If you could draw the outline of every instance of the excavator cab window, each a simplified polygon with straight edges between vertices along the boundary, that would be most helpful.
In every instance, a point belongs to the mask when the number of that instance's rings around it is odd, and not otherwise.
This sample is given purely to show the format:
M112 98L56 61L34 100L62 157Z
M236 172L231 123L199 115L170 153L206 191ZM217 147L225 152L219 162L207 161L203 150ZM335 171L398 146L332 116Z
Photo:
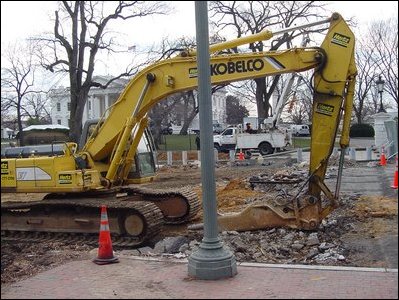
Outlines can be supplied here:
M136 179L146 177L151 177L155 175L155 166L154 149L154 145L153 141L152 136L148 129L146 129L139 143L135 157L135 162L132 166L130 173L129 171L128 179Z

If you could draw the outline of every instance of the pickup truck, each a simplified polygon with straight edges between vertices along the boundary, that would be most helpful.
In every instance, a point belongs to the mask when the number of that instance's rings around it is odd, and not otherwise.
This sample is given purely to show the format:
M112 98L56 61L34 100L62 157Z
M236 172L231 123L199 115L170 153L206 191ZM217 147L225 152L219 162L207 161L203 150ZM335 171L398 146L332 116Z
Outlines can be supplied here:
M213 137L214 143L214 148L221 152L227 152L230 150L243 151L247 155L253 151L258 151L262 155L272 154L276 150L280 150L292 144L291 135L288 131L275 128L264 132L254 133L245 133L241 127L229 127L220 134Z

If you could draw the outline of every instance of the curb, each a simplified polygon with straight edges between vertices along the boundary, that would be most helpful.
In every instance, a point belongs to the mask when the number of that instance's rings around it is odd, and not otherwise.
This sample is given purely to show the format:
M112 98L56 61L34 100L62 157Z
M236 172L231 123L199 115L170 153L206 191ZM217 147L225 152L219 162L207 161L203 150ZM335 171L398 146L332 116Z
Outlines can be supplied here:
M315 270L338 271L368 272L391 273L398 273L398 269L382 268L360 267L350 267L334 266L312 265L299 265L273 264L260 263L252 262L237 262L237 266L247 267L266 268L294 269ZM145 257L123 256L119 256L121 257L134 260L158 262L187 264L188 262L187 258L181 259L172 258L152 257Z

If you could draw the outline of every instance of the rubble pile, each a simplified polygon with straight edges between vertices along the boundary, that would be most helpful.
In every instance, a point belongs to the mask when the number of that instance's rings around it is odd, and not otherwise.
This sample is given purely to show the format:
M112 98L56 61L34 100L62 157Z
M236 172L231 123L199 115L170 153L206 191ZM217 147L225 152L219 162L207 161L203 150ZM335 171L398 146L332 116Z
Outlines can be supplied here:
M282 190L291 190L297 188L306 178L306 172L301 170L291 171L293 170L280 170L273 174L263 173L255 176L251 176L248 181L250 188L256 191L271 192L276 191L278 192Z
M317 231L303 231L285 228L274 228L266 230L248 231L244 232L230 231L220 232L219 237L230 250L233 251L238 262L252 262L292 264L350 265L350 250L346 248L340 237L344 234L355 229L355 220L352 215L334 211L329 217L322 221ZM179 258L187 258L192 252L197 250L203 237L203 231L189 231L188 236L167 237L157 243L152 247L146 246L129 252L130 255L163 256ZM341 208L350 209L357 200L357 196L344 196L341 200Z
M339 162L340 158L339 155L333 155L329 158L328 165L329 166L339 166ZM357 167L358 165L357 161L346 159L344 161L344 167Z

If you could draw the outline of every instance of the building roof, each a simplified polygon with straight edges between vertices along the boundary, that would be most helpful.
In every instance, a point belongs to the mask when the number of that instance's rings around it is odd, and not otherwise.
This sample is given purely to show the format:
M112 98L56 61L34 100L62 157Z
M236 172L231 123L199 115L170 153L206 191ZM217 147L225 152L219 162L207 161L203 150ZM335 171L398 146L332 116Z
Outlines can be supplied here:
M60 129L69 130L69 127L57 124L47 124L45 125L32 125L27 127L23 129L23 131L38 130L55 129Z
M7 132L14 132L14 130L7 127L1 127L1 129Z
M126 86L129 83L130 79L122 78L118 78L111 83L106 90L111 90L113 89L118 91L119 92L123 90ZM70 87L61 87L53 89L50 92L50 97L64 97L69 96L70 92ZM105 85L109 80L113 78L112 76L94 76L92 80L95 82ZM89 95L91 95L99 91L104 91L104 89L97 87L92 87L90 90Z

